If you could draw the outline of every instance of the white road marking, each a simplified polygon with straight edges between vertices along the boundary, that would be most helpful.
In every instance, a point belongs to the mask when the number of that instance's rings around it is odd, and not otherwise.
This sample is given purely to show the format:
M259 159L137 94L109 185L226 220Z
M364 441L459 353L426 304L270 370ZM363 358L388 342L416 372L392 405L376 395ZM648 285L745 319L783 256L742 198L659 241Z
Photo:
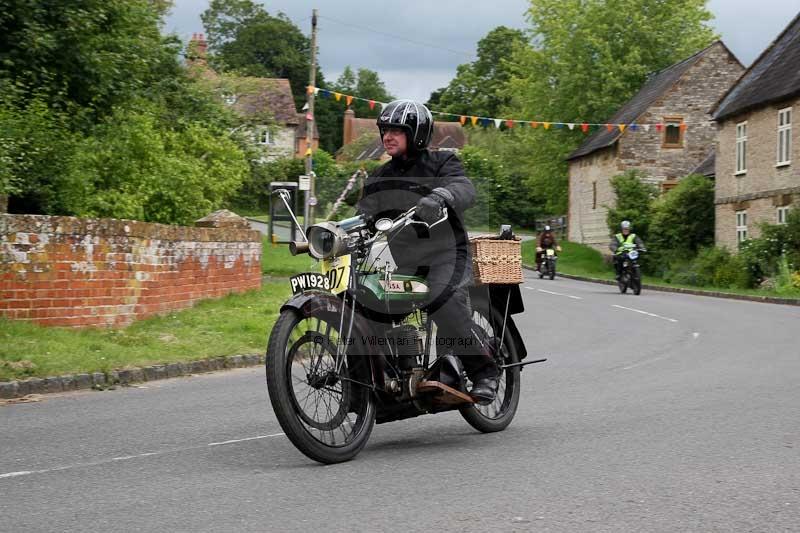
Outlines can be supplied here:
M145 457L162 455L175 452L206 448L210 446L215 446L229 444L286 435L283 433L272 434L220 442L210 443L205 445L166 450L155 452L150 452L139 454L116 457L89 462L62 466L52 468L30 471L19 471L0 474L0 479L24 476L74 469L96 466Z
M641 310L622 306L614 304L613 307L634 312L661 319L676 323L678 322L678 320L662 316L656 314Z
M282 436L286 433L278 433L274 434L252 437L232 440L220 442L211 443L206 446L216 446L229 444L248 441L267 438L271 437Z
M21 476L28 475L34 473L33 471L20 471L16 472L12 472L4 474L0 474L0 478L7 478Z
M561 296L569 298L578 300L582 300L584 298L571 295L536 288L525 286L525 288L531 290L535 290L539 292L545 293L553 295Z

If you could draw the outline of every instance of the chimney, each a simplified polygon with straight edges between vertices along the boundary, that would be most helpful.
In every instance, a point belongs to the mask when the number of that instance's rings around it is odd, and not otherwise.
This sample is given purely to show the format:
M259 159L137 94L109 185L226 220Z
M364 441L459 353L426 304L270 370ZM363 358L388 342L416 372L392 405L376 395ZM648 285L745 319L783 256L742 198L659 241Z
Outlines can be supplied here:
M354 141L355 131L354 124L355 120L355 114L353 110L348 107L344 114L343 144L343 146L348 145Z
M207 63L207 42L205 39L204 34L200 33L193 33L193 34L188 46L186 58L189 65L198 65L205 66Z

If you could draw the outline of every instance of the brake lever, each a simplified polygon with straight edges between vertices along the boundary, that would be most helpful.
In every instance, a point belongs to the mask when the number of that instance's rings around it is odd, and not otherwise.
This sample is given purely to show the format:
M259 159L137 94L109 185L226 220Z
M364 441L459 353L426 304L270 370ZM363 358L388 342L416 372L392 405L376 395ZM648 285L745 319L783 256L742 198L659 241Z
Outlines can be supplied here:
M448 219L448 212L446 207L442 209L443 214L442 218L432 224L429 224L423 221L416 221L409 219L408 224L420 224L425 226L429 228L432 228Z

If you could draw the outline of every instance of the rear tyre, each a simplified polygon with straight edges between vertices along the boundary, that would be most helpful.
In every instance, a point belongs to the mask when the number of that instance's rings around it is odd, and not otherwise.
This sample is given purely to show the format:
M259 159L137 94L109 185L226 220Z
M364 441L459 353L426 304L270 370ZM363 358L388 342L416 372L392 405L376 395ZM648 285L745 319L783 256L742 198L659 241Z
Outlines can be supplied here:
M459 409L461 416L476 430L486 433L496 432L504 430L512 421L518 408L521 382L519 366L509 369L500 369L499 386L496 399L492 403L487 405L469 404ZM473 312L473 320L486 331L489 337L500 336L504 317L498 312L491 313L486 307L476 307ZM518 363L518 354L507 329L500 352L503 364Z
M270 401L281 428L296 448L311 459L326 464L340 463L354 458L365 445L373 428L376 414L374 399L369 389L350 380L369 383L370 379L365 357L347 358L337 371L337 345L341 345L338 329L338 313L323 312L310 316L303 316L293 309L282 312L271 332L266 357L266 376Z

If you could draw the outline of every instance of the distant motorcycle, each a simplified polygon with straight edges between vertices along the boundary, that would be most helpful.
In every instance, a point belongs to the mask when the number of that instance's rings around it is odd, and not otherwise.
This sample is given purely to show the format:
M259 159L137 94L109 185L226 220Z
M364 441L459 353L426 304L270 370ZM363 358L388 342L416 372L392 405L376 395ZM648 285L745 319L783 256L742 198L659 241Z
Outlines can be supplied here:
M542 279L546 276L551 280L555 279L557 257L556 250L552 248L545 249L545 255L542 259L539 269L539 278Z
M631 248L622 251L622 270L618 282L618 286L621 293L625 294L629 287L635 295L640 295L642 287L640 266L638 261L641 253L647 250Z

